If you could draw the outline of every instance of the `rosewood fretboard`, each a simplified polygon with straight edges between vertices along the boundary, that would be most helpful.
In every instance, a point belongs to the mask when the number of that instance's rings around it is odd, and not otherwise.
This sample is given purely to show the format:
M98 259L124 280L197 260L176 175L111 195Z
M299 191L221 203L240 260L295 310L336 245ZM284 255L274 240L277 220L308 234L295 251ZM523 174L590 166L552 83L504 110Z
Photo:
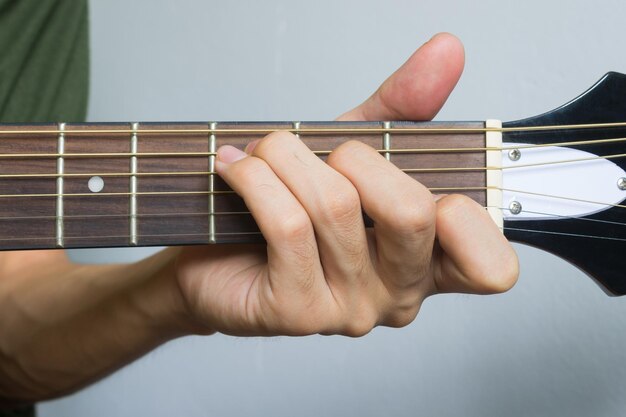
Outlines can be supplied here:
M377 149L394 164L437 193L464 193L485 206L486 201L485 136L483 122L453 123L368 122L364 123L327 122L319 123L119 123L20 125L0 125L0 250L17 249L171 245L260 242L263 238L242 200L218 177L212 173L216 147L229 144L243 148L247 142L261 137L273 130L286 129L295 133L324 160L328 152L346 140L357 139ZM105 185L99 192L97 183Z

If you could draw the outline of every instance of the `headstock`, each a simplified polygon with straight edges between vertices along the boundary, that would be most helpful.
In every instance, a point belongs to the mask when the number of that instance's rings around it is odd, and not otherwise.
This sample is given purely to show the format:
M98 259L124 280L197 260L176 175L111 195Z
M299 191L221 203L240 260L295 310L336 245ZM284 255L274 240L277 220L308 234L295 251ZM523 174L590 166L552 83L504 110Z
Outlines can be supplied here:
M614 187L618 196L623 193L622 201L597 201L597 197L584 199L592 200L597 207L594 212L580 216L554 216L542 219L517 219L509 212L504 225L504 232L508 239L543 249L569 261L587 273L607 291L613 295L626 295L626 182L623 190L613 174L599 180L589 175L590 164L580 161L577 165L576 175L571 175L561 181L573 181L583 186L592 187L607 186ZM614 164L614 172L626 172L626 123L626 79L626 75L612 72L607 74L591 88L577 98L554 110L538 116L503 124L503 142L539 145L556 144L568 142L567 148L580 150L600 157L612 156L602 160ZM526 130L512 131L507 129L541 126L595 125L613 123L618 126L597 126L558 128L546 130ZM536 166L546 178L554 173L551 169L564 164ZM545 195L546 203L557 200ZM510 202L504 201L504 205L508 210ZM507 170L502 173L506 179ZM599 181L603 183L593 183L589 181Z

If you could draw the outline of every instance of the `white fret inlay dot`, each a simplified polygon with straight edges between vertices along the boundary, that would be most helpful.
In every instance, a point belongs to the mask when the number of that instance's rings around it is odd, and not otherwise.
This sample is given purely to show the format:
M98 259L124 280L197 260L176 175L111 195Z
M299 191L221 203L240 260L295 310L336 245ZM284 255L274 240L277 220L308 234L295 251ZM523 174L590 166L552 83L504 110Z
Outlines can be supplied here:
M104 186L104 179L99 176L92 176L88 181L88 187L90 191L94 193L98 193L103 190Z

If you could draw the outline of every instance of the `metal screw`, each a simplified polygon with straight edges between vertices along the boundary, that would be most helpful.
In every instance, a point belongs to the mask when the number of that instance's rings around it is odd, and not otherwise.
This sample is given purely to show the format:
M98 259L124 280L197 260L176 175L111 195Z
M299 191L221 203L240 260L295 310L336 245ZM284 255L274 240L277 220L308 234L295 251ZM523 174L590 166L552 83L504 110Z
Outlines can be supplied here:
M618 188L621 190L626 190L626 177L622 177L618 179L617 184Z
M512 161L518 161L521 157L521 151L518 149L511 149L508 154L509 159Z
M510 211L513 215L517 215L521 213L522 209L522 205L518 201L514 201L510 203L509 208Z

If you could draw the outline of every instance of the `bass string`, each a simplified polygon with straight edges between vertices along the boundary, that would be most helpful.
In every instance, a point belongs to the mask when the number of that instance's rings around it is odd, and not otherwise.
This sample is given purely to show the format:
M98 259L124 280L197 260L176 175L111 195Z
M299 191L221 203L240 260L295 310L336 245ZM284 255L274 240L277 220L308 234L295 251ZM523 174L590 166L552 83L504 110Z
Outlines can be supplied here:
M626 242L626 238L620 238L609 236L605 236L562 232L549 230L543 230L519 228L505 226L502 230L521 231L531 233L547 234L552 235L558 235L576 238L582 238ZM138 238L190 238L199 237L206 238L208 244L208 234L204 233L166 233L160 234L138 234ZM67 235L63 237L67 240L76 240L128 239L131 235L123 234L118 235L86 236L83 235L78 236ZM8 238L0 238L0 242L14 242L43 241L48 240L52 241L57 238L53 236L48 237L40 236L34 237ZM218 237L232 237L251 236L262 237L261 231L251 231L249 232L238 232L214 233Z
M612 236L593 235L576 233L571 233L549 230L528 229L528 228L504 226L502 230L519 231L534 233L557 235L581 238L599 239L624 242L626 238L620 238ZM182 212L147 214L139 214L135 216L138 218L146 218L155 217L162 218L188 216L203 216L207 217L210 215L222 216L227 215L246 215L251 217L252 213L248 211L234 211L232 212ZM621 226L626 226L626 223L581 217L565 216L552 213L528 211L528 213L553 217L561 219L569 219L579 221L599 223ZM160 237L164 238L171 237L206 237L207 233L179 233L145 234L140 233L138 237ZM65 219L75 219L128 218L128 214L96 214L94 215L76 215L64 216ZM0 221L5 220L13 221L20 220L33 220L37 219L50 220L56 220L58 216L23 216L15 217L9 216L7 217L0 217ZM37 237L4 238L0 238L1 242L20 242L32 240L53 240L56 236L35 236ZM131 235L123 234L121 235L85 236L66 236L67 239L94 239L129 238ZM216 233L217 236L229 237L249 235L262 235L259 231L244 232ZM483 206L483 208L497 208L503 211L509 211L509 207Z
M222 191L166 191L138 192L134 193L130 192L89 193L77 193L61 194L55 193L33 194L10 194L0 195L0 198L21 198L70 197L123 196L158 196L205 195L229 195L236 196L237 194L232 190L226 190ZM477 191L496 190L542 197L575 202L599 205L605 207L626 208L626 205L622 204L610 203L549 194L538 193L524 190L490 186L483 186L469 187L466 186L462 187L430 187L428 190L435 193L440 193L464 191Z
M235 191L229 190L217 191L159 191L133 192L77 193L60 193L16 194L0 194L0 199L4 198L7 199L12 198L16 199L25 198L34 198L61 197L65 198L78 197L109 197L132 196L188 196L199 195L203 196L218 195L236 195ZM484 191L493 187L480 186L472 187L462 187L431 187L427 189L432 192L470 191Z
M163 218L188 217L207 217L211 215L220 216L252 215L251 211L228 211L218 212L199 211L197 212L177 212L155 213L144 214L138 213L133 217L140 218ZM551 218L566 219L614 225L619 226L626 226L626 222L620 222L591 218L560 215L555 213L542 212L526 210L524 212ZM85 220L92 219L128 219L131 214L84 214L66 215L62 216L63 219L72 220L81 219ZM35 216L0 216L0 221L39 220L56 220L62 218L55 215L37 215ZM484 209L492 208L496 208L503 211L510 211L509 207L483 206Z

